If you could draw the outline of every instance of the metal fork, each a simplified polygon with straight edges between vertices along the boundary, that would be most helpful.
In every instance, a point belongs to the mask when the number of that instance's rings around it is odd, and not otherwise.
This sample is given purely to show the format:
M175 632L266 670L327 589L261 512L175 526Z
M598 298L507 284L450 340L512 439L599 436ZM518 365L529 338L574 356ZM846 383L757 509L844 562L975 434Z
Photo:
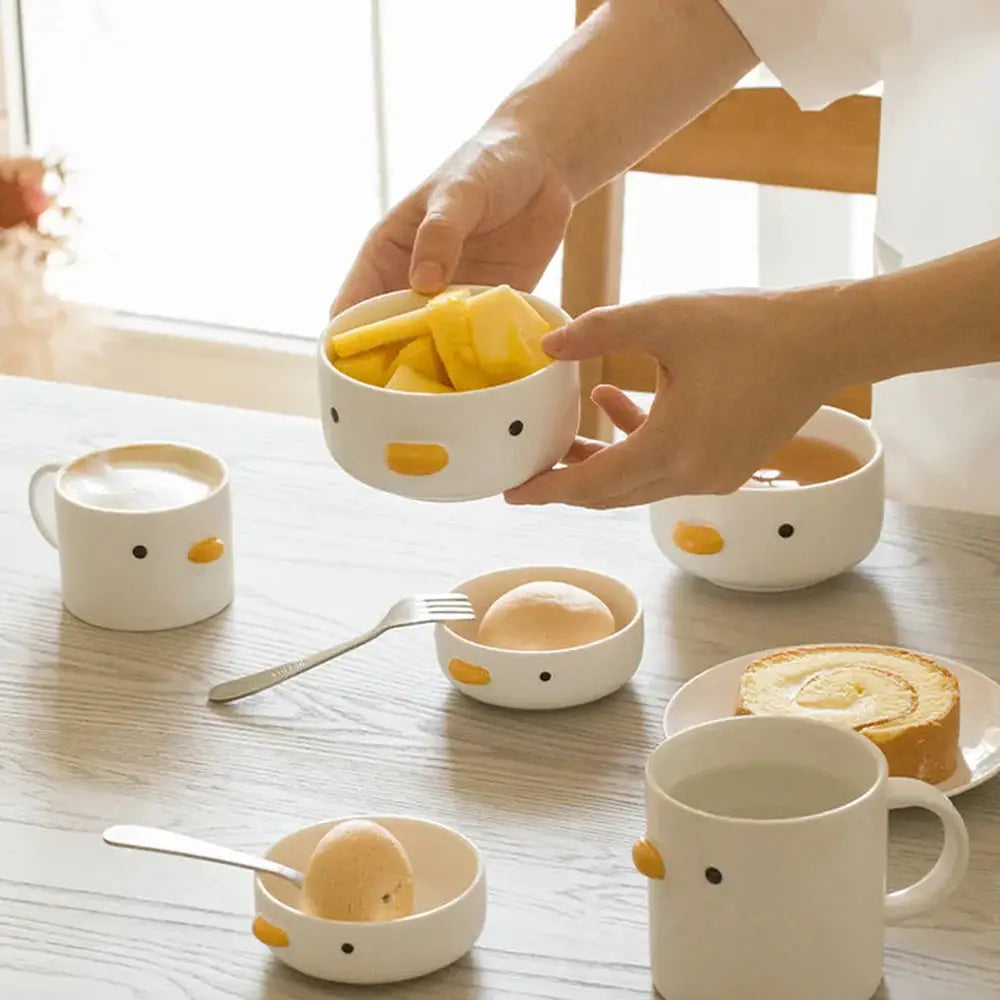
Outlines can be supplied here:
M209 691L208 700L214 703L228 703L273 687L361 646L390 630L401 627L439 622L475 620L476 615L469 599L464 594L452 593L437 595L420 595L403 599L394 604L379 623L368 631L346 642L308 656L240 678L218 684Z

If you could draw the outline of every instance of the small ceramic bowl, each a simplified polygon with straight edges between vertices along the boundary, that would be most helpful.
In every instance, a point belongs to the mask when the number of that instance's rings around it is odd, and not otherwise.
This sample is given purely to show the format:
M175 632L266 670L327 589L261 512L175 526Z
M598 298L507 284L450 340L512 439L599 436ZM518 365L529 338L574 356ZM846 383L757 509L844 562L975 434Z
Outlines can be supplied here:
M849 449L864 463L860 469L840 478L816 484L782 489L743 487L732 494L676 497L650 505L651 529L656 542L667 559L683 570L725 588L743 591L774 592L800 589L834 577L856 566L870 554L879 540L883 524L885 500L883 448L868 422L846 411L824 406L802 427L800 434L819 438Z
M422 307L428 300L410 291L398 291L364 301L336 316L319 340L318 357L321 416L327 448L337 464L355 479L382 491L410 498L440 501L466 501L497 495L554 466L564 458L578 430L580 406L579 363L555 362L525 378L482 390L437 394L400 392L372 386L344 375L328 360L327 341L336 333ZM524 298L555 327L571 320L560 308L532 295ZM427 463L409 462L406 473L390 468L391 455L405 445L410 459L423 448ZM485 290L486 286L467 286L474 292Z
M477 700L502 707L531 710L561 709L585 704L607 696L626 684L637 671L643 654L643 612L636 594L621 581L592 571L566 567L525 567L500 570L468 580L453 589L468 596L477 614L477 621L437 624L435 631L437 655L442 671L456 689ZM606 603L615 618L617 629L610 637L570 649L537 652L508 650L482 645L475 640L479 620L495 600L514 587L533 581L565 582L589 591Z
M327 821L296 831L273 845L265 856L303 872L316 844L330 828L348 819L368 819L385 827L398 839L409 856L414 874L414 913L408 917L382 922L363 923L322 919L305 914L297 908L299 890L290 883L265 874L255 877L253 934L283 963L313 978L348 984L381 984L398 982L426 975L452 964L471 950L483 929L488 901L484 860L475 845L461 834L445 826L417 818L401 816L363 816Z

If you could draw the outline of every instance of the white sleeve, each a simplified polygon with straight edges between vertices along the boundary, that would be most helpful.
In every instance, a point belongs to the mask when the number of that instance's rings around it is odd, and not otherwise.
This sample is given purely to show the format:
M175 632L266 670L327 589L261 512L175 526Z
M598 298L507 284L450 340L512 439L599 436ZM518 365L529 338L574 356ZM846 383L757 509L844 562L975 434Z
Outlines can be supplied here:
M868 88L881 80L881 53L899 29L901 5L895 0L718 0L762 61L804 110L818 110L840 98Z

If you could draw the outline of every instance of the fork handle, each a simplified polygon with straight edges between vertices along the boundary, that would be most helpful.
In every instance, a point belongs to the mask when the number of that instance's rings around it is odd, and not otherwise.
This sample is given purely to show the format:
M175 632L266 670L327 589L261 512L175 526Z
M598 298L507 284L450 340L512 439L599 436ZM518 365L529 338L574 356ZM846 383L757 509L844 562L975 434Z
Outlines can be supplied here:
M359 647L379 636L384 629L377 627L341 644L308 656L304 657L236 679L218 684L209 691L208 700L213 703L229 703L275 686Z

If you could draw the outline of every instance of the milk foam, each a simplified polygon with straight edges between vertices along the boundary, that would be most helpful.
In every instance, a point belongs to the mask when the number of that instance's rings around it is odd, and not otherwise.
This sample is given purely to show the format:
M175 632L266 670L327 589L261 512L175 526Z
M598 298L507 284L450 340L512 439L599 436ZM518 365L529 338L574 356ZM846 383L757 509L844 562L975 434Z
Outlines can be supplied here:
M62 492L80 504L101 509L138 511L182 507L203 499L213 491L215 484L204 477L196 470L178 462L160 461L149 459L114 459L101 454L78 466L68 469L61 482Z

